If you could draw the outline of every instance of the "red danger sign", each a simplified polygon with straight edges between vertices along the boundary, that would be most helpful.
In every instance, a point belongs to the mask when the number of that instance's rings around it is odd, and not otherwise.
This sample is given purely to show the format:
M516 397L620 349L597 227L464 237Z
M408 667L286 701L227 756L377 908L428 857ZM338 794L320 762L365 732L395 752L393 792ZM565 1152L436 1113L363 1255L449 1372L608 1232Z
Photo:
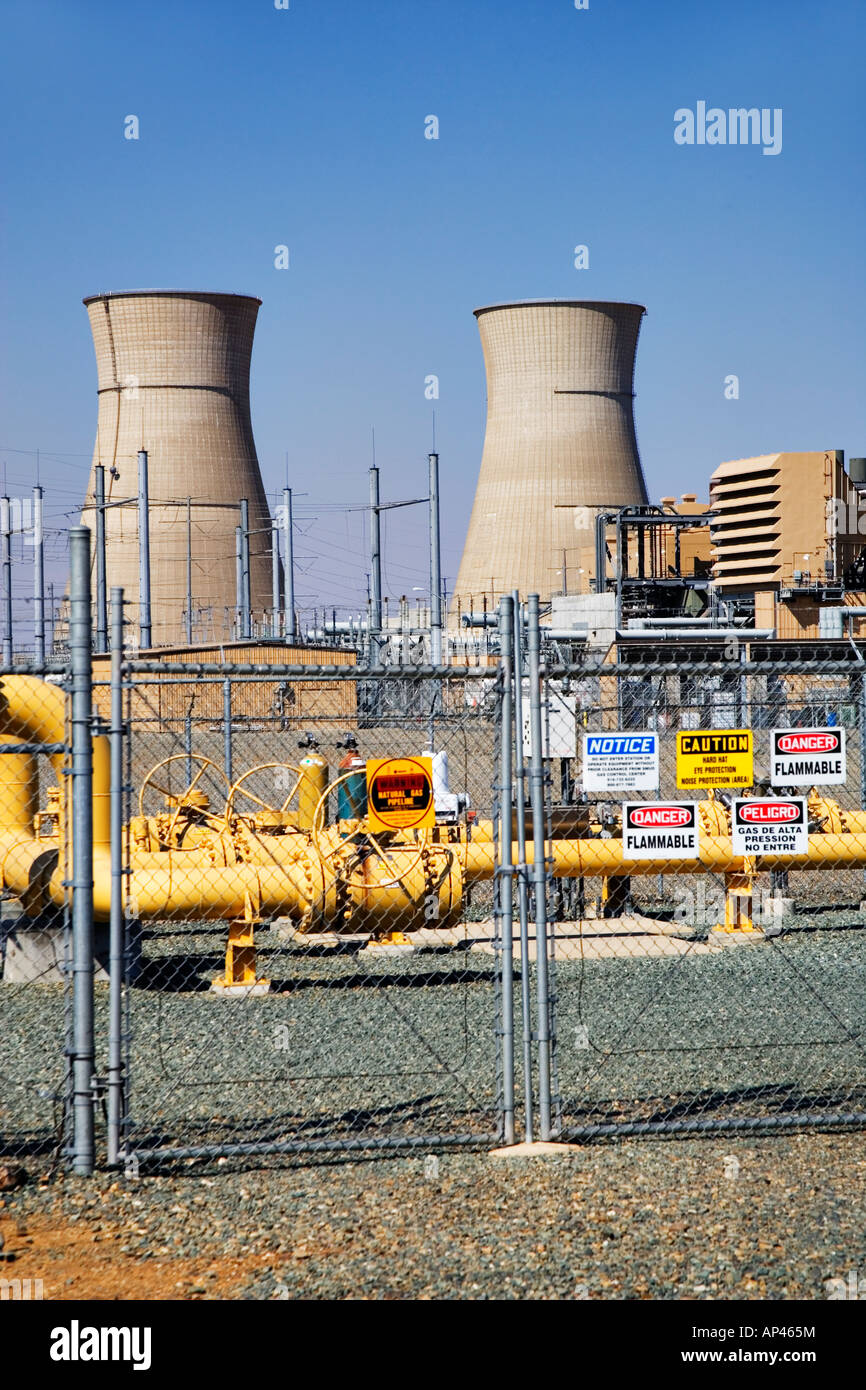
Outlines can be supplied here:
M845 741L845 730L836 727L814 729L773 730L771 740L771 785L782 787L796 787L845 784L847 775Z
M693 816L690 808L683 805L657 805L633 808L629 813L629 825L640 827L678 827L693 824Z
M677 860L698 858L700 850L697 805L693 802L672 803L652 802L623 803L622 830L622 855L624 860Z
M781 733L777 734L777 749L781 753L829 752L840 750L841 745L841 735L837 732L819 731Z

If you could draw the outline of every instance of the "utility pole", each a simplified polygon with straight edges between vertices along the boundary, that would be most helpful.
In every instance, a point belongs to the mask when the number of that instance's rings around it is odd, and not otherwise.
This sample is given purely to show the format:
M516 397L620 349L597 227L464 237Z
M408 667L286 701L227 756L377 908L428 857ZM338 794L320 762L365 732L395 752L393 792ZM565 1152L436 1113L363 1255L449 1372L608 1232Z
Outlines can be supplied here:
M191 499L188 495L186 502L186 523L187 541L186 564L186 635L188 644L192 645L192 544L191 521Z
M42 665L45 660L45 603L44 558L43 501L43 489L37 484L33 490L33 535L34 557L34 656L36 665Z
M271 533L272 583L272 611L271 634L274 639L279 638L280 615L280 587L279 578L280 560L279 527L272 523Z
M371 576L371 620L369 634L369 658L372 664L378 664L379 642L382 623L382 590L380 532L380 514L379 469L374 464L370 469L370 554Z
M439 489L439 456L435 452L428 455L429 469L430 561L430 608L431 662L435 667L442 664L442 628L443 622L441 568Z
M242 499L240 503L241 532L242 588L242 608L241 612L242 624L241 638L247 640L251 638L251 600L250 565L249 503L247 499Z
M241 618L243 607L243 553L242 526L237 526L235 530L236 585L236 599L235 634L236 638L240 636L241 624Z
M108 628L106 574L105 488L105 469L100 463L94 467L94 492L96 520L96 651L104 654L108 649Z
M292 495L292 489L286 486L283 490L284 561L284 630L287 640L296 641L296 634L294 583L293 539Z
M12 612L11 536L10 500L5 496L0 499L0 531L2 539L3 594L4 604L4 624L2 644L2 655L3 665L7 667L13 664Z
M138 509L139 531L139 643L140 649L149 649L152 645L149 522L148 454L145 449L138 452Z

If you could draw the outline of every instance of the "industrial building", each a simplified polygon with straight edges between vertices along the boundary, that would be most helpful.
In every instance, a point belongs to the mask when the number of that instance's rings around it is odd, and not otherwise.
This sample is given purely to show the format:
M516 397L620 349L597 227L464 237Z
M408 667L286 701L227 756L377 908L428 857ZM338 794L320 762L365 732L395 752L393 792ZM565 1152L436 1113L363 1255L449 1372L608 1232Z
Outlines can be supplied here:
M93 529L98 465L104 469L107 586L121 585L126 592L130 637L139 630L139 452L147 452L152 644L161 646L186 640L219 641L238 636L236 531L241 500L249 502L249 602L253 616L265 614L272 604L271 521L257 459L250 415L249 378L254 329L260 300L249 296L195 291L151 290L99 294L84 299L90 319L98 372L98 421L91 476L82 521Z

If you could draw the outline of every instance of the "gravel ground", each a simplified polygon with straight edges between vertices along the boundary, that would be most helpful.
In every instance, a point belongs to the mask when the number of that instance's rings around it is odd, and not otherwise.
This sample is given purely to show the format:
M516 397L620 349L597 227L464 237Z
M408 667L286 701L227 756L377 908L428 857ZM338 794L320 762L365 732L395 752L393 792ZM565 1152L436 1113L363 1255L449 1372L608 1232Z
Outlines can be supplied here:
M391 956L305 945L260 933L259 969L273 980L273 992L265 997L225 1000L208 993L208 983L220 970L225 939L222 927L176 925L145 933L143 970L130 994L132 1131L137 1148L397 1136L473 1135L483 1142L497 1130L496 986L494 957L447 946ZM558 961L554 976L558 1026L556 1070L564 1124L573 1128L612 1121L761 1116L802 1112L866 1110L866 1063L861 1040L866 1029L866 933L839 913L834 930L795 929L755 946L670 958L648 955L650 937L625 937L628 955L615 959ZM60 986L1 986L4 1045L0 1130L45 1170L56 1147L62 1068L56 1041L62 1034L64 1002ZM97 986L97 1052L106 1053L107 987ZM518 1038L517 1091L522 1089Z
M807 1135L781 1138L627 1142L582 1148L549 1158L497 1159L485 1154L443 1154L433 1176L423 1158L299 1167L276 1166L240 1173L223 1164L206 1176L149 1177L134 1182L65 1180L6 1193L0 1207L0 1229L17 1260L7 1268L18 1277L42 1277L47 1298L452 1299L825 1299L825 1281L866 1269L866 1135Z
M47 1298L333 1298L824 1299L826 1281L866 1272L865 1134L819 1133L597 1143L543 1159L495 1159L485 1152L496 1096L493 959L453 948L380 958L304 947L263 935L261 964L277 985L271 996L239 1001L215 1000L205 987L222 960L222 929L175 926L146 935L144 970L130 996L137 1142L472 1132L480 1151L365 1160L221 1159L125 1179L103 1173L90 1182L59 1176L40 1182L51 1163L64 992L57 986L4 987L4 1126L28 1137L21 1159L32 1181L0 1196L0 1230L15 1278L43 1278ZM859 1040L866 1025L866 938L857 912L840 910L796 919L773 941L710 955L665 959L642 954L640 937L626 959L559 962L555 974L560 1026L557 1066L566 1122L580 1124L615 1117L777 1113L866 1103L866 1070ZM97 988L100 1047L105 1039L106 990Z

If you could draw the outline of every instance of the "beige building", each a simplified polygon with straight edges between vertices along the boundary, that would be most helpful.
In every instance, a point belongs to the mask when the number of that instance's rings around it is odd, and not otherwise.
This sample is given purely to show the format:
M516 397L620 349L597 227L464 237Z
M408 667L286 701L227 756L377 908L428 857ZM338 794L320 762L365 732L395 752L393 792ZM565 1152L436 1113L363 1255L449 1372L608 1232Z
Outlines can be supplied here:
M634 362L643 306L628 303L549 300L496 305L476 310L487 374L487 428L476 494L453 600L453 610L494 606L502 594L516 588L524 596L536 591L544 600L562 589L565 568L569 590L588 589L587 567L594 563L594 518L607 505L646 503L647 495L637 447L633 415Z
M723 592L755 592L808 587L839 580L864 544L864 537L857 534L858 492L845 470L843 451L821 451L777 453L723 463L711 474L709 503L716 514L711 525L714 582Z
M107 502L138 496L138 450L147 449L149 466L152 639L156 646L186 640L187 498L189 502L192 562L192 637L196 642L219 641L237 636L235 535L241 498L249 501L251 609L259 620L271 603L270 518L256 454L250 417L249 369L259 299L235 294L157 290L99 294L85 299L92 329L98 372L98 420L93 462L104 466ZM133 504L106 509L107 584L124 586L131 637L137 631L139 586L137 505ZM94 529L94 478L92 472L82 522Z

